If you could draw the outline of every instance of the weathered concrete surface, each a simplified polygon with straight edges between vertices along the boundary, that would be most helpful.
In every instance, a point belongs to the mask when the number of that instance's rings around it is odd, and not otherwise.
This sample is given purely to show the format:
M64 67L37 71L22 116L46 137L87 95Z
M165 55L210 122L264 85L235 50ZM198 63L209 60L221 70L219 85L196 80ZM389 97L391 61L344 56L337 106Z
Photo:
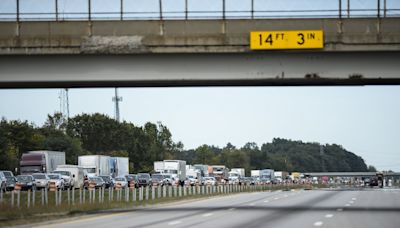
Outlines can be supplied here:
M6 55L11 54L124 54L147 53L241 53L252 52L249 48L249 31L266 30L312 30L323 29L325 36L325 48L321 50L326 52L345 51L400 51L400 18L386 18L382 19L370 18L352 19L276 19L248 20L210 20L168 21L102 21L24 22L0 22L0 54Z

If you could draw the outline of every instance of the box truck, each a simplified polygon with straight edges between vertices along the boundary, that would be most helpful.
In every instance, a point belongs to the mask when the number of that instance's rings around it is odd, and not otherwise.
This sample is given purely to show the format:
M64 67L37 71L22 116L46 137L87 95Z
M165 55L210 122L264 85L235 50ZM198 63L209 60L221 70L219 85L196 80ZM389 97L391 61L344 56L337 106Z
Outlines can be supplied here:
M78 166L82 166L84 171L84 175L86 175L89 177L94 176L107 175L111 175L110 162L109 163L110 158L109 156L99 155L85 155L83 156L79 156L78 159Z
M251 177L259 178L260 176L260 170L251 170Z
M193 167L194 169L199 171L202 177L206 177L209 176L209 171L208 167L209 167L208 165L200 164L195 164Z
M30 151L22 155L20 162L20 172L22 175L26 175L34 173L51 173L56 169L58 165L65 165L65 152L53 151L46 151Z
M173 179L180 182L180 184L183 184L186 178L186 161L180 160L166 160L162 161L158 161L154 162L154 169L157 173L161 173L170 174Z
M212 173L215 178L218 182L227 181L228 181L229 177L229 169L227 168L223 165L213 165L212 167L213 171Z
M84 177L84 172L83 167L75 165L59 165L55 171L53 172L58 173L60 173L62 176L67 187L74 188L81 188L83 187Z
M230 172L229 173L229 183L231 184L235 184L239 183L239 179L243 177L245 177L245 169L243 168L232 168Z
M260 170L260 181L268 183L272 182L272 184L275 180L274 171L273 169L262 169L264 170Z
M110 171L113 178L118 177L125 176L129 174L129 158L127 157L111 157L110 160Z

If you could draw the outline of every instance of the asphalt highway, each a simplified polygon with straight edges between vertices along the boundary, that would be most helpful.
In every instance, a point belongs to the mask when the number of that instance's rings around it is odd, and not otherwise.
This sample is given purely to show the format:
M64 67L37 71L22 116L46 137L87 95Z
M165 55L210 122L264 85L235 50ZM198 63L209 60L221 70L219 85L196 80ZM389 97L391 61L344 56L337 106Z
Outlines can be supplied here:
M314 227L367 228L371 227L400 228L400 189L378 189L350 190L326 189L324 190L309 190L245 193L219 197L215 197L194 201L176 203L172 204L140 208L133 211L114 213L109 213L83 217L74 219L57 221L50 224L43 224L36 227L60 227L64 228L77 227L97 228L150 227L169 227L173 228L188 227L222 227L239 228L246 227L307 228Z

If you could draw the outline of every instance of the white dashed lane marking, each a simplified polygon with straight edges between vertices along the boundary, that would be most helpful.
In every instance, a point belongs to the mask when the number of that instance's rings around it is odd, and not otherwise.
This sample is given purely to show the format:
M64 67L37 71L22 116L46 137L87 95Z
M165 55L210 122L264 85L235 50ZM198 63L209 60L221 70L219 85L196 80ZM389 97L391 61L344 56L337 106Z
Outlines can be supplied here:
M352 198L353 201L357 200L357 198Z
M322 221L318 221L313 224L315 226L322 226L323 224L323 222Z
M325 218L331 218L335 215L331 214L327 214L326 213Z
M342 208L338 208L337 211L340 212L344 210Z
M204 217L208 217L213 215L213 213L208 213L201 215Z
M269 201L270 200L265 200L264 203L268 203Z
M351 205L349 204L345 204L346 207L349 207Z
M182 223L181 221L177 220L178 221L173 221L168 223L168 225L173 226L171 225L176 225Z

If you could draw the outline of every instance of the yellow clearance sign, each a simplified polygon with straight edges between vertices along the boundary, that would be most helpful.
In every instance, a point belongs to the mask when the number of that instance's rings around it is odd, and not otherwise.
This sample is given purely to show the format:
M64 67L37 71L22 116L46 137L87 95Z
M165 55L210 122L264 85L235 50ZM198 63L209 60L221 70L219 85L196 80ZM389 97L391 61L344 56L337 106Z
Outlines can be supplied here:
M285 49L318 49L324 47L323 36L323 30L304 30L302 31L254 31L250 33L250 48L253 50L262 50Z

